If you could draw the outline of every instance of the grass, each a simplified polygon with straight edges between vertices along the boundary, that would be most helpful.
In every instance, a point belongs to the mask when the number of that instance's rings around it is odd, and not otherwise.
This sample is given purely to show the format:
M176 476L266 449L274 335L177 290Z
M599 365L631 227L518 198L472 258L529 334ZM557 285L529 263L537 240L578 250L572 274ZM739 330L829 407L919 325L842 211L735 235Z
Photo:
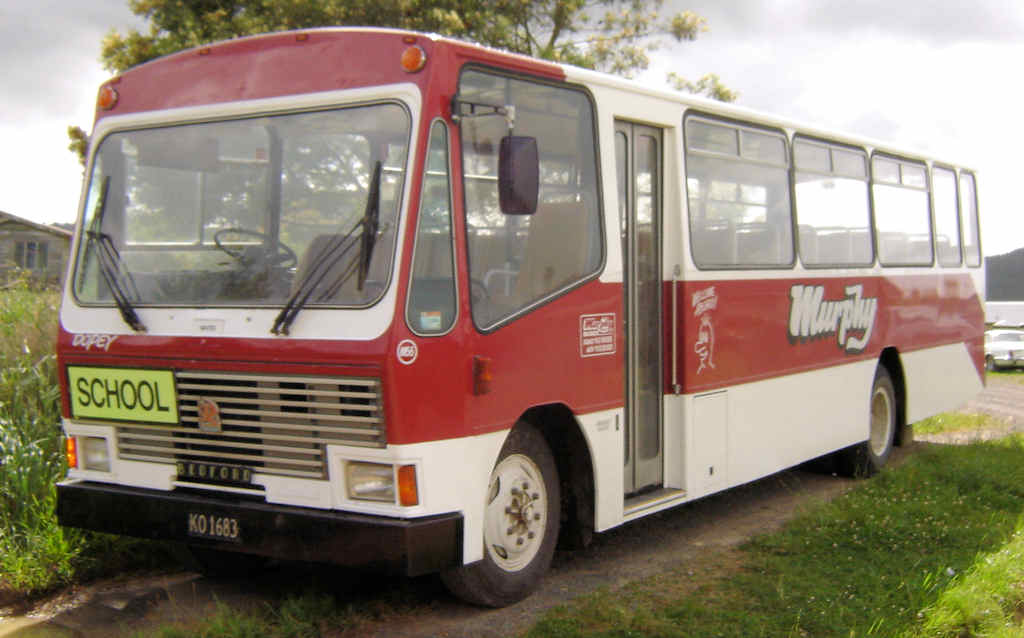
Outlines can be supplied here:
M715 575L691 592L686 571L642 581L616 591L606 590L581 598L577 603L551 611L526 635L530 637L625 636L821 637L886 636L982 636L986 633L962 633L962 625L949 633L923 633L941 610L959 603L939 603L972 575L979 556L998 555L1016 542L1024 500L1024 440L1013 438L1004 441L929 448L908 460L903 466L873 478L846 495L804 513L779 532L758 537L738 549L737 568ZM1021 587L1019 577L1011 574L1002 591Z
M54 349L57 331L59 293L51 289L35 289L28 280L20 280L0 290L0 587L26 597L88 576L113 573L127 565L146 566L166 561L167 551L153 551L158 545L59 527L54 511L56 499L55 485L67 472L60 426L59 392Z
M277 608L267 605L252 609L235 609L219 603L211 616L193 624L165 626L155 631L149 629L133 634L137 638L318 638L332 632L340 632L358 625L361 621L362 614L338 605L333 597L324 594L313 593L302 596L287 597Z
M924 611L925 621L917 635L944 638L958 638L962 636L983 636L1008 638L1024 636L1024 550L1024 519L1020 519L1012 539L998 551L979 555L969 570L941 594L937 602Z
M941 414L925 419L914 424L913 429L915 434L928 435L971 430L979 430L988 428L1000 428L1000 423L993 417L984 414L952 412Z

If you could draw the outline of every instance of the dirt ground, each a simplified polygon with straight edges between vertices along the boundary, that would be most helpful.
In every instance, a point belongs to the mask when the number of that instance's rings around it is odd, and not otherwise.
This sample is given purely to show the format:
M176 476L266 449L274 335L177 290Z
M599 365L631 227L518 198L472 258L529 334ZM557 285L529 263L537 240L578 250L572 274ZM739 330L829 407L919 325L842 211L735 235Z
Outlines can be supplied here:
M31 638L47 636L86 638L116 636L210 613L217 604L258 605L279 600L284 592L323 593L376 616L347 634L365 636L428 637L503 637L526 630L544 611L600 587L614 587L649 576L680 570L698 582L702 576L729 563L733 548L757 533L779 528L805 505L832 498L856 482L831 475L795 469L598 534L589 549L559 552L540 590L521 603L497 611L466 606L449 596L436 577L409 579L312 566L276 565L258 578L239 580L205 578L191 571L119 578L73 588L32 604L0 605L0 638ZM992 377L986 390L963 409L998 416L1006 427L968 435L918 437L913 445L896 450L893 461L897 463L923 445L934 443L962 443L969 439L998 437L1024 428L1024 385L1008 374Z

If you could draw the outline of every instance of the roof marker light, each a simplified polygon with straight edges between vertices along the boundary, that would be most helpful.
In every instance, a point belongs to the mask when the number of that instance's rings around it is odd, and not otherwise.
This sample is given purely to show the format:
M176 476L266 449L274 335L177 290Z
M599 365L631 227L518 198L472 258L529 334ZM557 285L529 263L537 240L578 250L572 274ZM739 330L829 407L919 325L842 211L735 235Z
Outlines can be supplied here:
M119 100L119 93L109 84L105 84L100 88L97 100L97 104L100 109L105 110L112 110Z
M401 66L403 70L410 73L417 72L424 68L427 60L425 51L419 45L412 45L405 49L401 56Z

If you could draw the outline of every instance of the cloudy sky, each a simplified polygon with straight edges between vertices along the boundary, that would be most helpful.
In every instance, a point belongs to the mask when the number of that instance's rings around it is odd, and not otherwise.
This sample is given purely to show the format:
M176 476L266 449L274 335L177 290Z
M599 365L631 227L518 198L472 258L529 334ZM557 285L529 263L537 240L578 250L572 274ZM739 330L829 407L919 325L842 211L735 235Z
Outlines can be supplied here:
M1024 246L1024 213L1019 207L1024 180L1017 172L1016 149L1024 148L1020 112L1024 107L1019 69L1024 61L1024 3L1016 0L778 0L669 0L665 10L690 9L707 18L709 29L695 42L666 47L659 51L644 81L660 83L668 69L693 79L715 71L729 87L740 92L738 104L931 152L979 170L984 251L991 256ZM0 210L45 223L74 221L81 184L81 167L67 148L66 126L79 125L89 131L96 88L107 76L98 63L100 40L107 31L140 25L127 7L129 0L1 0L0 5L0 94L4 109L0 129Z

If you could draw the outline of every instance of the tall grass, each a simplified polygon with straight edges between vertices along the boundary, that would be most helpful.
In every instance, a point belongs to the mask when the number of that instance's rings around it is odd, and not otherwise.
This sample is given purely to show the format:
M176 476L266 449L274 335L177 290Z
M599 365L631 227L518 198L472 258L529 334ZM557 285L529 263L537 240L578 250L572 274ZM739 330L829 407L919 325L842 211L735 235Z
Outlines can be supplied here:
M60 423L59 391L55 350L58 320L59 292L51 288L40 288L23 278L0 288L0 586L28 596L85 577L139 567L163 566L174 560L175 549L163 544L87 532L59 526L55 514L56 484L68 472Z
M59 394L54 349L57 327L58 293L54 290L36 290L25 280L19 280L0 291L0 579L6 586L19 590L32 590L47 587L70 577L76 539L59 529L54 513L54 484L66 471L60 432Z

